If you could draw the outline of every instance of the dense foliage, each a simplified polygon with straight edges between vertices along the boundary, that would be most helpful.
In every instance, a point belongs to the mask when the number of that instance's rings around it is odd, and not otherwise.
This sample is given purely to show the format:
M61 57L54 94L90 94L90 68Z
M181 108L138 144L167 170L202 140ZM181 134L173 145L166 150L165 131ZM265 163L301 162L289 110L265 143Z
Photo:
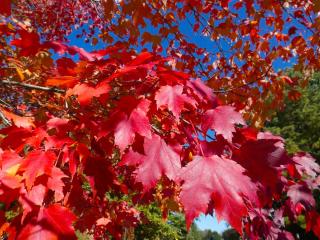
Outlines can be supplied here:
M319 164L320 158L320 127L319 123L320 117L320 77L319 73L314 73L304 87L300 87L297 89L299 93L293 100L291 95L286 95L285 107L277 113L271 122L267 123L266 129L273 132L275 134L279 134L284 137L286 144L286 149L291 153L297 153L303 151L307 151L315 157ZM297 222L293 222L287 219L286 222L286 228L293 232L302 239L310 239L317 238L311 233L305 233L306 221L303 216L300 216ZM316 208L319 213L320 210L320 192L318 187L313 193L316 203ZM301 79L301 73L291 71L290 74L291 78L297 77Z
M173 211L185 213L187 229L201 213L214 214L220 219L224 219L246 239L294 239L295 235L285 228L285 218L296 223L302 216L306 223L305 231L320 237L320 218L312 191L319 186L319 167L311 156L305 153L287 154L282 138L253 128L261 126L270 113L282 100L285 84L299 84L273 68L276 60L288 61L294 57L298 70L308 65L308 70L319 68L319 4L308 1L195 1L132 1L18 1L2 0L0 7L0 32L2 36L0 48L1 119L5 127L1 129L0 174L0 233L12 239L74 239L78 236L87 235L99 239L133 239L139 232L138 226L151 209L144 209L145 205L157 205L165 219ZM202 30L219 46L225 40L228 45L210 54L187 41L177 26L192 16L193 31ZM91 52L66 42L70 34L80 28L79 36L98 46L99 42L106 41L102 48ZM159 29L159 36L153 35L144 29L147 24ZM152 43L153 51L140 50L145 43ZM198 78L199 74L210 76L206 84ZM140 54L131 47L139 45Z
M285 107L275 115L271 122L267 124L267 128L275 134L279 134L285 139L288 152L293 153L301 151L308 152L320 161L320 87L320 74L315 72L309 81L308 80L307 86L298 88L298 94L296 99L290 99L291 95L287 97L285 103ZM302 73L292 73L291 76L294 77L302 78Z

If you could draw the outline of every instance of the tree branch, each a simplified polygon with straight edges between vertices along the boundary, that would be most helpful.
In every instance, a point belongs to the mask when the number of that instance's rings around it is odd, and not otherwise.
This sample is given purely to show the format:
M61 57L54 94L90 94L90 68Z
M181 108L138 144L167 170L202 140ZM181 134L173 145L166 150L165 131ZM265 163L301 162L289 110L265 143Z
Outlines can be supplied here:
M8 80L1 80L0 83L0 85L8 85L19 86L27 89L36 90L52 92L59 93L65 93L65 90L57 88L58 87L49 87L34 85L20 82Z

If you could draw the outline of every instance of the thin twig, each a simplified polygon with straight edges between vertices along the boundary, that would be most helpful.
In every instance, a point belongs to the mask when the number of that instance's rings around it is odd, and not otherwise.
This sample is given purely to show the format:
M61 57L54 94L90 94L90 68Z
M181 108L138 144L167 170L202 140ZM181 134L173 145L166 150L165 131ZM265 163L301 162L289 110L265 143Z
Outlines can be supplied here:
M241 85L232 87L224 90L225 89L217 90L213 90L213 93L223 93L232 92L237 89L244 87L245 87L252 84L257 82L265 78L269 73L272 67L272 65L270 65L267 70L264 74L264 75L252 81L245 83Z
M1 80L0 83L0 85L10 85L19 86L28 89L44 91L54 92L59 93L65 93L65 90L57 88L58 87L49 87L41 86L30 84L15 81L7 80Z

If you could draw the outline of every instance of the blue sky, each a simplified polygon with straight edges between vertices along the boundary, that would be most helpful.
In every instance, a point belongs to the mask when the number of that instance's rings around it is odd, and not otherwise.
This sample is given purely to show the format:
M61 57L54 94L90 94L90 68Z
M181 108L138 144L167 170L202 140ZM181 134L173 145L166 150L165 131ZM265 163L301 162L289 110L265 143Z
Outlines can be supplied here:
M223 221L218 222L216 218L212 216L208 215L201 215L195 222L199 228L199 229L203 230L208 229L221 233L228 228L228 226L227 222Z

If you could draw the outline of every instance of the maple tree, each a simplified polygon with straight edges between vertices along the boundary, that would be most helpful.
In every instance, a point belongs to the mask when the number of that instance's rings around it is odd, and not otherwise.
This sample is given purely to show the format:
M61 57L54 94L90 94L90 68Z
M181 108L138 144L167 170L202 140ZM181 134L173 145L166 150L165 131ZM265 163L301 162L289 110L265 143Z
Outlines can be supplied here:
M312 191L319 186L319 167L312 156L306 153L287 154L282 138L253 128L261 126L268 115L268 111L282 102L284 84L298 84L294 80L275 70L274 62L281 57L283 61L295 58L299 70L305 65L311 70L319 68L319 4L308 1L204 1L167 1L18 1L2 0L0 7L0 32L5 37L0 40L1 118L4 126L1 130L0 173L1 233L12 239L76 239L75 230L92 235L96 238L129 238L133 228L142 220L137 206L157 202L165 217L170 210L184 211L188 228L200 213L215 214L220 219L225 219L245 238L295 239L293 235L284 229L286 217L294 223L302 215L306 220L306 229L320 238L320 215L316 210ZM179 29L179 22L193 16L193 31L208 34L218 47L218 52L208 52L191 43ZM101 40L108 44L101 49L90 52L80 47L67 43L69 34L80 28L79 36L97 46ZM151 44L153 50L137 53L132 46ZM145 30L148 21L155 27L160 27L157 36ZM167 57L162 56L162 39L168 39ZM209 76L206 84L195 76ZM221 48L222 41L226 41L228 47Z

